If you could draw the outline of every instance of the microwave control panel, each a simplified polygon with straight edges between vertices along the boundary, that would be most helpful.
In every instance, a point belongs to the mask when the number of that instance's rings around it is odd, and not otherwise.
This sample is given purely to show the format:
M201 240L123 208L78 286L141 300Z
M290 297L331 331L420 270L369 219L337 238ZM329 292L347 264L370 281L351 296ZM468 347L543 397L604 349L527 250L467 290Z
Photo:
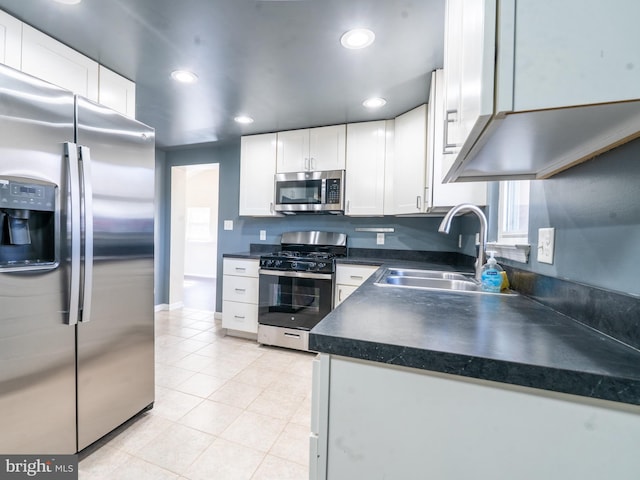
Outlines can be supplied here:
M327 185L326 183L327 192L327 196L326 203L333 204L337 204L341 203L341 179L327 179Z

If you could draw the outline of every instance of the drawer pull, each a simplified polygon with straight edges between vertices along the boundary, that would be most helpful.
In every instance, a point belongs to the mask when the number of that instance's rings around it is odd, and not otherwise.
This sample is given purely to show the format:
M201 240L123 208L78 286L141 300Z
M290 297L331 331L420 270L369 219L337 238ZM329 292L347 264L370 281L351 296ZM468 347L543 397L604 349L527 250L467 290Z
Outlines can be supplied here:
M235 267L235 270L238 271L246 271L246 268L244 267Z
M299 334L295 334L287 332L286 333L285 331L284 336L296 338L300 338L300 336Z
M357 280L362 280L363 278L363 276L359 275L351 275L350 278Z
M234 318L239 319L245 319L245 316L234 315Z
M235 291L238 292L246 292L246 289L239 288L235 288Z

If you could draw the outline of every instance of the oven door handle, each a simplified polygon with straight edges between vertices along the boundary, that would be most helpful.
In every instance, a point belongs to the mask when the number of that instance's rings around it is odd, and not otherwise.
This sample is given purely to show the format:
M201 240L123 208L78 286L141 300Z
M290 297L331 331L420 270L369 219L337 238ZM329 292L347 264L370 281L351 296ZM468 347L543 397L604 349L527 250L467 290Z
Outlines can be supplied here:
M260 269L259 272L260 275L264 275L286 277L302 278L321 279L326 279L331 280L333 276L329 273L318 273L308 272L290 271L270 270Z

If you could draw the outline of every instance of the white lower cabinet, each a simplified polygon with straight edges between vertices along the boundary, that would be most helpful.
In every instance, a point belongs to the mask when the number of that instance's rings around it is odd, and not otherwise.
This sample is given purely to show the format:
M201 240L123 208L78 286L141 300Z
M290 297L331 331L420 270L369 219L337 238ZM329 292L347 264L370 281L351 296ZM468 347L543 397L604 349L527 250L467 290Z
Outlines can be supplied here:
M640 456L636 453L640 440L640 407L597 400L565 394L341 357L320 354L314 365L312 412L310 478L321 480L366 478L423 479L482 479L557 480L566 479L599 480L606 478L621 480L636 480L640 469Z
M258 278L259 260L247 259L225 258L223 262L223 298L222 327L234 331L256 334L258 323Z
M336 267L336 285L334 295L334 308L344 301L351 294L366 280L380 267L372 265L340 265L339 263Z

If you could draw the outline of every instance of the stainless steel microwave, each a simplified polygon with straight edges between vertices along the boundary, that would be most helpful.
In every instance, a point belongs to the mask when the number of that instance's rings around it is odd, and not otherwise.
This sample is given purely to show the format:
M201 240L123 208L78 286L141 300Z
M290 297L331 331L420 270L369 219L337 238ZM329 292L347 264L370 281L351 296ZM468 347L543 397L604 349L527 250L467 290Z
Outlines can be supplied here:
M282 173L275 175L275 211L285 214L308 213L323 213L340 214L344 213L344 170L334 170L332 171L321 171Z

